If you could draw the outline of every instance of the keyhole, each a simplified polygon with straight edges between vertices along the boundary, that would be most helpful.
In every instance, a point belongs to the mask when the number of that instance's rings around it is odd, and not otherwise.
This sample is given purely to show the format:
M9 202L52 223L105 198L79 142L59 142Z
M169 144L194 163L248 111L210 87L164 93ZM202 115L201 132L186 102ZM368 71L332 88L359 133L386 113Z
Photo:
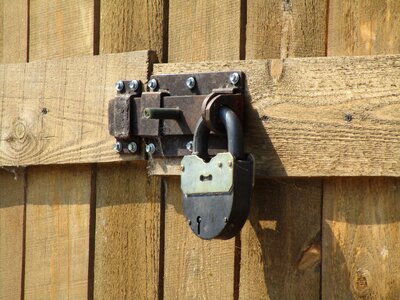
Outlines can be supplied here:
M212 175L210 174L211 175L203 176L205 175L200 175L200 181L211 181L212 179Z
M197 218L197 227L198 235L200 235L200 228L201 218L199 215Z

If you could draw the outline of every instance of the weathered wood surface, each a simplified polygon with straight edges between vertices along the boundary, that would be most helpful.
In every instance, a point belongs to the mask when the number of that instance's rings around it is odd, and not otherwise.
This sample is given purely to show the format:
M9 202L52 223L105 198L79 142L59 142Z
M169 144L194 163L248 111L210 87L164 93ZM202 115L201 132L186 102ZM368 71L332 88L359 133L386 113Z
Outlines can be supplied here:
M254 191L249 219L240 234L241 246L239 299L320 299L321 279L321 225L322 183L320 179L285 179L280 180L266 179L257 179ZM246 58L257 59L314 56L324 56L326 40L325 31L326 10L327 1L247 1L247 15Z
M245 128L247 150L255 155L257 163L257 174L263 176L398 176L400 172L399 162L400 140L399 91L400 56L392 56L316 58L293 58L284 60L232 62L209 62L193 64L155 64L155 74L240 69L246 73L248 100ZM23 65L3 65L0 79L5 86L1 101L2 143L0 165L13 165L115 161L123 159L137 159L137 156L118 156L112 150L113 139L107 133L107 102L114 93L113 84L117 78L146 78L150 59L147 51L134 53L95 57L76 58ZM24 86L21 90L10 89L11 83ZM154 173L159 174L162 168L152 163ZM177 164L167 175L179 174ZM120 69L121 61L128 62L129 68ZM97 82L92 86L87 86L88 82Z
M224 0L214 1L200 0L189 4L187 0L174 0L169 3L168 62L185 62L215 60L235 60L241 58L244 53L244 28L243 24L245 16L243 13L244 5L242 0Z
M159 61L167 61L168 13L168 1L164 0L153 0L149 1L133 0L102 0L100 7L100 53L115 53L150 49L156 52Z
M95 183L96 199L93 210L95 214L95 232L93 232L94 249L94 270L89 270L94 278L93 294L95 299L149 299L162 298L163 292L163 242L164 226L162 202L161 179L157 177L147 177L146 162L139 163L98 165ZM159 60L166 59L167 51L167 18L168 1L161 0L141 1L129 1L107 0L100 3L100 54L123 52L150 48L155 50ZM152 69L152 62L156 59L152 53L145 61L138 59L137 64L133 65L125 62L120 63L119 70L124 65L123 73L113 73L107 75L115 81L118 76L123 76L128 79L135 76L145 82ZM149 65L145 70L142 66L145 62Z
M246 59L286 58L289 57L312 57L325 56L326 38L326 29L327 1L323 0L280 1L274 0L269 1L261 0L252 0L247 2L246 46Z
M180 181L171 177L165 180L165 214L164 295L166 299L174 298L213 299L230 299L238 297L239 267L238 254L241 250L235 247L239 239L233 239L226 241L213 241L209 242L198 239L192 233L183 215L181 198ZM189 62L196 61L221 59L225 60L240 59L244 53L244 30L243 23L245 15L242 6L244 2L240 0L230 1L209 1L205 0L195 1L194 5L188 5L188 1L174 0L170 1L168 57L169 62L184 61Z
M208 62L193 64L155 64L155 74L229 70L240 69L246 73L247 80L248 102L246 110L245 132L246 150L254 154L257 164L256 174L266 176L397 176L400 172L400 94L400 56L374 56L376 57L294 58L285 60L232 62ZM162 173L163 165L152 164L154 173ZM179 174L178 165L174 168L169 168L169 174Z
M94 1L87 0L53 1L29 0L30 9L29 12L30 32L29 51L30 60L47 59L86 55L93 53L94 37Z
M29 299L58 298L68 296L74 299L81 299L87 296L89 232L89 209L91 190L89 183L91 176L90 169L85 165L79 166L64 166L61 171L59 167L46 166L38 167L28 171L27 177L28 187L27 185L26 236L25 297Z
M167 183L166 205L165 216L165 262L164 285L164 295L166 299L176 298L177 299L233 299L234 291L235 267L235 258L234 239L226 241L205 241L200 239L193 234L183 214L182 199L180 185L180 181L178 177L169 177Z
M399 243L400 237L400 180L396 178L356 178L342 179L328 179L324 181L323 234L322 297L328 299L398 299L400 294L400 277L399 273L400 259Z
M321 182L317 179L308 180L290 179L275 180L271 179L261 179L256 181L249 219L241 234L240 299L319 299L320 287L320 265L321 257L320 244L321 238L320 234L321 224Z
M61 59L23 64L0 65L0 82L4 88L1 95L1 114L0 119L1 133L0 165L33 165L63 163L96 162L120 160L112 149L115 140L108 134L108 102L115 93L114 84L117 78L136 78L146 82L149 66L150 56L148 51L141 51L132 53Z
M159 273L164 271L159 269L160 243L160 178L147 178L145 171L146 163L127 163L99 165L97 170L96 191L97 196L96 207L96 226L94 284L94 299L119 299L124 297L130 299L156 299L159 292Z
M322 266L323 275L321 293L322 298L336 299L398 299L400 295L399 260L399 245L400 219L396 217L400 210L399 178L367 178L340 179L324 179L323 229ZM399 34L400 5L398 1L360 1L344 2L335 0L330 2L328 37L328 55L370 55L396 53L400 53ZM386 115L398 114L400 110L396 107L391 110L384 111ZM399 161L399 154L392 153L395 160Z
M24 267L23 263L24 249L24 218L25 184L25 176L24 171L13 168L5 169L0 169L0 299L19 299L22 295L21 290L23 287L23 271Z
M72 166L30 167L27 171L27 196L26 213L28 222L26 226L25 269L24 297L31 299L56 298L66 297L78 299L87 297L91 288L91 281L89 277L90 253L91 204L93 196L91 186L93 174L91 165ZM29 1L29 13L29 61L61 58L75 55L92 54L94 49L93 34L94 12L90 1L71 0L60 2ZM60 119L69 118L62 106L65 100L59 98L62 92L68 98L71 94L66 87L65 81L80 77L79 68L64 78L64 83L56 83L62 76L52 64L43 63L42 76L35 75L35 62L25 70L26 74L15 80L21 85L28 88L25 94L29 94L28 99L21 100L18 104L19 113L16 120L5 119L17 127L18 137L13 145L27 146L27 153L34 153L37 140L30 140L29 130L31 130L52 144L52 138L57 139L61 136L67 136L70 129L55 125L58 121L44 118L52 109ZM7 109L17 109L14 102L8 101ZM81 97L76 97L76 105L85 105ZM49 79L49 84L46 89L42 81ZM80 79L75 79L75 88L82 89L76 83ZM35 151L44 151L40 145ZM68 63L64 62L63 67L68 68ZM45 126L51 130L42 130ZM17 146L15 151L22 149ZM72 95L78 95L73 90Z
M0 168L0 299L19 299L23 296L24 280L24 267L25 211L25 204L26 196L25 192L26 184L25 170L20 169L14 168ZM27 59L27 17L26 13L27 1L23 0L8 0L0 2L0 63L24 63Z
M365 0L361 1L357 0L350 1L330 0L328 28L328 36L327 51L329 56L368 55L384 54L384 55L400 53L400 37L398 31L400 20L400 2L396 0L388 0L384 1L376 0Z

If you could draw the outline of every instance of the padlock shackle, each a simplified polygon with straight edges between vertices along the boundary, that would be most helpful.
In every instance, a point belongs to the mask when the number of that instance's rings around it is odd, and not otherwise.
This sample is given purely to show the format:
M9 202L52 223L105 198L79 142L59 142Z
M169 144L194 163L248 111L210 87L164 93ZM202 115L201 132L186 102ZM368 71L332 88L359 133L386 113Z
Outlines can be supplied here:
M227 107L223 106L219 109L219 116L226 129L228 142L228 150L235 158L240 160L244 158L244 147L243 132L240 120L237 116L234 111ZM196 155L205 160L209 160L208 147L208 139L210 131L205 122L202 116L197 123L194 135L193 146L193 154Z

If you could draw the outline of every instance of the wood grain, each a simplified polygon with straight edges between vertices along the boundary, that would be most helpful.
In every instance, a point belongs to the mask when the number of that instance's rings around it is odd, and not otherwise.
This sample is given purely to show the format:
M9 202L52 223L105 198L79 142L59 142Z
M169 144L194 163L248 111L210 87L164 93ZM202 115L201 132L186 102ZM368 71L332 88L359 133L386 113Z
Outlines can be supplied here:
M19 299L21 295L23 263L24 213L24 183L25 185L24 171L13 168L0 169L0 299Z
M160 178L147 178L145 171L145 162L137 163L103 164L98 166L96 183L97 189L96 218L95 267L95 286L94 295L96 299L119 299L123 298L134 299L155 299L158 295L159 272L164 272L159 269L160 234Z
M21 0L13 1L15 0L5 0L1 2L3 7L2 12L3 23L2 21L2 30L3 40L1 61L4 63L17 63L26 62L27 58L27 1Z
M254 154L257 164L256 175L267 176L398 176L400 172L400 162L397 158L400 154L400 114L399 87L400 61L398 56L372 56L374 57L292 58L284 60L219 62L209 62L190 64L155 64L155 74L218 71L240 69L246 73L247 102L244 128L246 150ZM155 174L163 173L163 161L151 165ZM179 174L179 170L170 166L168 174Z
M326 27L327 1L315 0L308 1L304 0L299 1L285 0L287 1L274 0L270 1L258 0L249 0L247 4L246 45L246 59L284 58L289 57L308 57L325 56Z
M29 52L30 60L35 60L57 58L86 55L93 53L94 35L94 5L92 0L51 1L30 0L30 37Z
M25 297L29 299L60 298L82 299L87 297L89 224L89 208L91 188L89 184L91 175L90 168L86 165L79 166L65 166L61 168L49 166L36 167L28 170L27 182L26 251L25 286Z
M323 230L323 267L322 296L328 299L398 299L400 292L400 277L399 273L400 255L398 248L398 242L400 238L400 181L396 178L348 178L324 180L324 204L323 213L324 217Z
M100 53L112 53L133 51L150 49L155 51L160 61L166 61L167 57L167 43L168 25L167 12L168 6L166 0L153 0L149 1L133 0L106 0L101 2L100 9Z
M165 224L166 237L165 242L165 263L164 286L164 298L169 299L232 299L234 290L234 239L226 241L215 240L213 241L205 241L200 239L193 234L183 215L182 200L180 185L180 181L178 177L169 177L168 181L166 197Z
M320 287L320 267L321 253L320 249L321 209L321 182L317 179L288 179L282 180L265 179L256 181L249 219L241 233L242 246L241 250L240 291L240 299L319 299Z
M400 20L400 2L396 0L392 0L378 1L374 0L360 1L349 1L331 0L329 10L328 46L327 49L329 56L389 54L396 54L400 53L400 38L398 31Z
M161 202L161 179L157 177L147 177L146 162L130 164L99 165L97 170L96 189L97 200L95 209L96 219L94 270L94 298L105 299L149 299L162 298L163 292L162 286L163 282L163 225ZM159 60L167 59L167 27L168 1L162 0L140 1L123 1L107 0L100 3L100 54L122 52L141 49L150 49L155 50ZM142 52L142 59L138 56L134 64L127 63L125 58L110 75L117 75L126 78L136 78L146 82L156 58L154 53ZM118 54L119 58L126 54ZM103 116L107 118L107 111Z
M397 268L399 259L398 245L400 222L397 217L399 209L399 188L400 180L396 178L356 178L352 179L332 179L324 181L323 235L324 239L322 251L323 255L322 264L323 277L321 295L326 298L385 299L398 299L400 294L398 272ZM400 14L400 7L397 1L352 1L351 4L338 1L330 1L330 7L328 33L328 55L361 55L399 53L398 25ZM392 110L385 111L386 116L399 111L395 106Z
M189 5L187 1L183 0L171 0L169 4L169 8L168 62L184 62L214 60L232 60L240 58L241 44L241 0L227 0L213 1L201 0L195 1Z
M0 107L1 111L0 119L1 131L0 165L30 165L64 163L95 162L121 160L112 149L115 140L108 134L108 101L115 95L114 84L119 78L136 78L146 82L151 55L146 50L127 54L72 58L22 64L0 65L0 80L3 90ZM22 88L15 89L15 85Z
M24 273L24 238L25 196L25 170L16 168L0 168L0 299L20 299L23 295ZM27 59L27 2L24 0L11 1L7 0L0 3L0 63L24 63Z

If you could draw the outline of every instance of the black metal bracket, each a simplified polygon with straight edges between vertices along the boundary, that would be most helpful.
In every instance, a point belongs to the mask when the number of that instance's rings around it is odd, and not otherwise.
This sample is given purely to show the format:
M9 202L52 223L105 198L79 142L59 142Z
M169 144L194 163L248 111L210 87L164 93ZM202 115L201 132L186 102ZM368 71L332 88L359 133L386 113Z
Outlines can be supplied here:
M202 116L212 133L209 138L209 151L211 155L226 150L226 139L224 129L217 116L219 106L229 106L242 120L244 101L244 73L237 71L226 72L152 75L147 85L148 91L144 91L142 82L135 80L130 81L122 80L116 83L117 96L109 102L109 133L116 138L115 150L121 154L139 154L144 149L149 154L155 156L178 157L190 154L193 136L198 119Z

